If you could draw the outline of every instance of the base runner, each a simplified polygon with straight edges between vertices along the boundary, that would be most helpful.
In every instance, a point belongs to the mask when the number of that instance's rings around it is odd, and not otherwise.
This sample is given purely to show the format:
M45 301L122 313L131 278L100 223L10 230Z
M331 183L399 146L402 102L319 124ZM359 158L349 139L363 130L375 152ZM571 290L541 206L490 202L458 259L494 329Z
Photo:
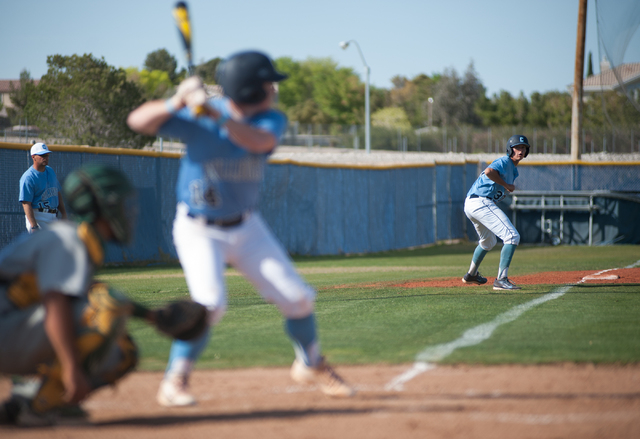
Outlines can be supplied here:
M464 209L466 215L473 224L479 238L478 245L474 252L469 270L461 280L465 283L470 283L481 285L486 283L487 279L477 271L486 254L496 245L498 236L503 242L498 273L493 285L493 290L513 290L521 289L508 279L508 270L516 248L520 241L520 235L506 215L496 204L506 196L507 191L512 193L515 189L514 182L518 175L517 164L528 155L530 146L526 137L522 135L515 135L509 138L506 148L507 155L496 160L487 167L475 182L469 191L465 200Z

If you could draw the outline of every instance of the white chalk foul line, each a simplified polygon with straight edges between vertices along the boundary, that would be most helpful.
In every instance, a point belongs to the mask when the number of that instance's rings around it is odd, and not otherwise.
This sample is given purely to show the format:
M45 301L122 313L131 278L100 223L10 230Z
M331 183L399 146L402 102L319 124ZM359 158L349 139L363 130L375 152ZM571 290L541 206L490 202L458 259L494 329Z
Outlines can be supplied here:
M416 361L412 368L391 380L385 387L386 390L394 390L399 391L403 390L404 384L422 373L437 367L434 362L440 361L449 355L458 348L472 346L476 345L488 339L497 327L513 321L528 310L548 301L556 299L560 297L570 290L572 285L566 285L552 292L531 301L521 304L498 316L490 322L482 324L468 330L459 338L451 342L428 347L416 356ZM624 268L632 268L640 266L640 260L639 260ZM599 275L615 269L605 269L593 275ZM586 280L583 278L575 284L583 283Z
M477 345L486 340L491 336L495 329L504 324L514 321L522 314L532 308L548 301L553 300L565 294L572 287L568 286L564 286L555 291L547 294L543 296L525 303L516 306L506 312L499 315L492 321L482 324L467 330L461 337L451 342L428 347L416 355L416 361L410 370L396 377L385 386L385 390L402 390L405 383L426 371L437 367L431 363L440 361L459 348Z

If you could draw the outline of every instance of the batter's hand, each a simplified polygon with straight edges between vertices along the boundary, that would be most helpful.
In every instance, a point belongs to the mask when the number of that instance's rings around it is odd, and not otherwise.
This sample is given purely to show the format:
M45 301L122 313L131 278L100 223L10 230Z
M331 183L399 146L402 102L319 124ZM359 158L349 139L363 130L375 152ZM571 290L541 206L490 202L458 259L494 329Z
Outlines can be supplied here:
M516 189L515 185L511 184L506 184L505 187L507 190L507 191L511 193L512 192Z
M201 79L196 76L192 76L181 82L177 90L175 97L182 103L193 111L195 109L205 106L207 98L205 89Z

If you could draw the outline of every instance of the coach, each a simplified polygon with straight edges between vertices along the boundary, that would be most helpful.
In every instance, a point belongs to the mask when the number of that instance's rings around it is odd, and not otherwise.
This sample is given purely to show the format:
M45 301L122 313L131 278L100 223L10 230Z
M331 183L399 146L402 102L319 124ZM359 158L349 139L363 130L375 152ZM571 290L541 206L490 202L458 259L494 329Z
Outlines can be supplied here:
M22 204L25 214L27 230L31 233L41 227L56 220L60 211L60 218L67 219L67 213L60 192L61 188L54 170L48 166L50 151L45 143L36 143L31 148L30 153L34 163L22 176L20 180L20 187L19 200Z

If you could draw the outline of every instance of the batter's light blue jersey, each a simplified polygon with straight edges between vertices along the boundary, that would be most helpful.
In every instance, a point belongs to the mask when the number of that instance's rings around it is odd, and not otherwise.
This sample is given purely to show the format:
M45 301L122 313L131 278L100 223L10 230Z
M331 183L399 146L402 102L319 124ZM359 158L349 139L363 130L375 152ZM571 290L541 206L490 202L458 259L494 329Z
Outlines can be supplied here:
M482 172L467 194L467 196L476 195L480 197L486 197L498 201L502 200L506 195L507 191L503 186L496 183L491 180ZM519 174L516 166L509 156L503 156L492 162L488 167L496 170L504 181L508 184L513 184Z
M19 202L30 202L34 209L57 209L59 205L59 200L58 198L61 188L55 173L51 167L46 166L45 171L41 172L31 166L22 176L20 180L20 185Z
M269 153L256 154L236 145L229 139L227 129L219 127L211 118L205 117L194 118L189 108L184 108L171 117L159 130L159 134L181 139L187 146L187 151L181 162L177 185L177 201L187 203L190 214L206 216L210 219L223 219L233 217L256 207L264 170ZM285 114L275 110L268 110L244 120L249 125L272 133L278 142L285 131L287 122ZM209 99L209 104L224 116L230 117L228 98Z

